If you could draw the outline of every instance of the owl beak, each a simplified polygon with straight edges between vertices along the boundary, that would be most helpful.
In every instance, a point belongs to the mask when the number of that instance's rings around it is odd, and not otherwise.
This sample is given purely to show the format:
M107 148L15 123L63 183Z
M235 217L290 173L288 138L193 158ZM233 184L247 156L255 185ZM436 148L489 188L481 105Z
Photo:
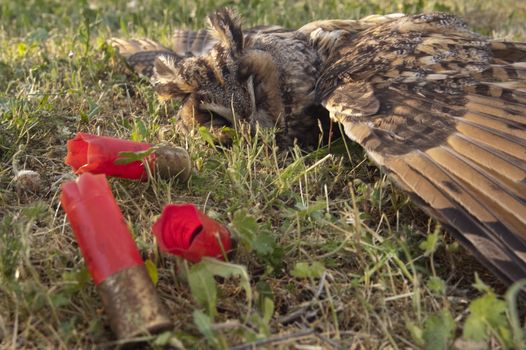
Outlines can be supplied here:
M208 112L217 117L217 119L222 119L228 122L232 125L236 122L235 121L233 110L231 109L218 104L212 103L202 103L200 107L203 110Z

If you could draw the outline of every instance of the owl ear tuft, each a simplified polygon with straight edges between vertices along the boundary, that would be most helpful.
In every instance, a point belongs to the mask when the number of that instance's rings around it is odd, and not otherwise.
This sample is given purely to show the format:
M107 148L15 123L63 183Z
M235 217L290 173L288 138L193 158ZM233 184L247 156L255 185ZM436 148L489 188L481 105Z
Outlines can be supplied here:
M154 84L163 83L169 82L174 80L179 74L179 70L177 66L177 62L171 57L164 55L160 55L155 59L154 64L154 74L153 76Z
M198 90L197 79L189 79L182 74L182 72L190 72L190 69L185 69L193 63L188 61L192 60L192 58L181 60L179 61L167 55L160 55L155 59L154 66L154 72L151 80L153 85L161 100L168 100L172 98L181 98L188 94Z
M211 31L212 35L216 37L219 41L228 47L234 57L239 57L243 50L244 42L243 33L241 27L241 22L238 16L231 9L225 8L217 11L208 17L208 20L212 30Z

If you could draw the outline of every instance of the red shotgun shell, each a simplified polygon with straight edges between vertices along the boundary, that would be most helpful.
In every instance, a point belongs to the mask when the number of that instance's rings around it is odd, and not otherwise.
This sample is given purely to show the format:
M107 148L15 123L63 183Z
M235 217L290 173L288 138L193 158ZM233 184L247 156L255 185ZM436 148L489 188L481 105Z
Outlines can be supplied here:
M117 162L121 157L122 152L142 152L153 148L150 144L121 139L105 136L101 136L78 132L75 137L67 142L67 154L64 162L71 166L76 174L84 173L103 174L110 176L135 180L147 180L147 173L145 167L145 161L152 171L159 174L160 178L176 178L184 183L189 179L192 169L192 163L188 152L183 148L165 144L156 146L155 151L147 156L142 160L135 160L128 163L121 163Z
M182 257L193 262L197 262L207 256L222 259L224 254L229 252L232 248L231 235L224 225L212 219L200 211L192 204L170 204L165 206L161 215L152 227L152 230L162 250Z
M67 153L65 163L71 166L77 175L88 172L99 174L105 174L109 176L139 180L147 178L143 162L139 161L134 161L127 164L115 164L115 161L120 158L120 152L136 152L145 151L153 147L150 144L115 138L114 137L102 136L79 132L73 139L67 141ZM150 155L149 158L153 159L155 155Z
M123 269L143 264L141 257L134 241L131 236L123 216L114 198L104 175L94 175L86 172L75 181L66 182L62 187L61 202L73 230L80 249L84 257L89 271L95 283L98 284L109 276Z
M172 325L158 297L154 286L148 274L122 214L117 205L104 175L95 175L87 173L80 176L77 180L65 183L62 188L61 201L89 270L101 297L112 328L119 339L129 339L145 333L155 333L170 329Z

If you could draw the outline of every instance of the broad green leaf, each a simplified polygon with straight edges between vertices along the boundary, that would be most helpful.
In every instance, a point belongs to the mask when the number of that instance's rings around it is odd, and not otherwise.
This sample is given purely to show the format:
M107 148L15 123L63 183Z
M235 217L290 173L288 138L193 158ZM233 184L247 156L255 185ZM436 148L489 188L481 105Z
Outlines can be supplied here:
M232 225L237 233L239 234L240 238L243 243L248 249L252 249L253 242L257 235L259 230L259 226L256 220L253 216L249 215L246 209L242 209L235 212L232 222Z
M50 296L50 298L53 305L53 306L58 307L64 306L69 304L71 301L69 295L66 295L69 293L57 293Z
M433 233L429 234L428 235L425 241L420 244L419 247L420 249L424 250L424 256L429 256L433 253L435 252L439 245L440 239L440 230L438 226Z
M263 305L263 321L267 324L269 323L274 313L274 308L275 308L273 300L269 298L264 298Z
M172 331L165 331L157 336L153 342L154 347L152 348L173 349L183 350L185 349L184 345L178 338L176 334Z
M465 338L473 340L477 342L486 341L488 337L486 326L483 318L479 317L469 317L464 324L463 335Z
M216 282L211 272L207 268L205 264L202 262L192 266L188 275L188 280L192 295L196 302L201 305L207 307L208 313L211 317L215 316L216 312L217 293Z
M271 319L274 312L274 301L273 303L274 296L273 292L269 284L263 280L261 280L256 284L257 296L257 306L259 311L261 315L261 320L266 327Z
M170 331L165 331L156 337L154 344L160 346L165 346L169 344L170 340L173 336L172 332Z
M73 291L77 291L83 288L88 284L91 279L91 277L87 269L88 268L83 268L76 271L64 272L62 275L62 277L68 287L69 290Z
M88 122L89 122L89 118L87 114L86 113L81 111L79 115L80 116L80 120L85 123Z
M304 262L300 262L296 263L291 273L292 276L300 278L304 278L309 276L309 267L308 263Z
M475 273L475 283L473 283L473 287L482 293L491 293L493 292L490 286L489 286L482 281L479 276L478 273Z
M513 345L515 349L522 350L526 349L526 329L521 326L521 319L519 315L517 301L519 293L523 291L526 287L526 280L524 279L514 283L507 291L505 297L508 309L508 313L511 326L513 334Z
M233 264L210 258L205 257L199 264L195 264L190 270L188 277L189 284L194 298L199 304L208 308L209 315L213 317L216 313L217 295L217 291L216 282L213 276L219 276L224 278L237 277L240 279L240 285L245 291L246 297L249 311L252 304L252 295L249 277L245 267L240 265Z
M158 282L158 271L156 265L149 259L147 259L144 263L144 264L149 276L155 286Z
M101 107L94 101L90 99L88 99L88 104L89 110L87 113L87 118L90 119L91 119L98 115L99 112Z
M257 235L253 241L253 248L258 254L262 255L266 255L271 254L274 250L275 246L275 242L273 237L270 234L266 233L262 233L258 235Z
M423 336L423 331L421 327L420 327L415 323L409 320L406 324L406 328L407 328L416 344L422 347L425 343Z
M440 278L435 276L431 276L427 282L427 287L434 293L438 294L442 294L444 293L446 289L446 285L444 281Z
M202 259L200 264L205 270L213 276L219 276L225 278L234 277L238 277L240 280L240 285L245 291L246 297L248 304L248 309L250 309L252 304L252 293L250 283L250 279L247 271L245 266L229 263L215 259L206 257Z
M207 127L201 126L198 130L201 137L208 145L215 149L216 147L215 142L215 138L211 133Z
M198 310L194 310L192 314L194 323L197 327L200 332L211 342L215 342L215 337L214 332L212 328L212 322L209 316L203 313L202 311Z
M445 309L437 314L429 317L424 324L423 339L424 340L426 349L448 349L452 340L456 326L453 318L448 310Z
M324 265L320 262L316 262L309 264L306 262L299 262L295 264L295 265L292 271L291 270L291 275L298 278L305 278L309 277L316 278L321 276L325 270Z
M131 134L131 139L134 141L142 141L146 139L148 135L148 131L146 126L142 120L136 120L134 124L134 129Z
M263 302L265 298L268 298L273 299L274 295L270 286L266 281L262 280L261 280L256 283L256 287L258 298L258 306L262 311L263 307Z
M296 203L295 207L298 209L298 213L300 217L312 217L316 219L320 218L321 217L323 212L326 210L327 204L325 201L316 201L310 203L306 206L301 203Z
M278 176L276 180L280 191L290 188L291 184L297 181L297 180L305 171L306 166L303 158L302 157L295 160L278 174Z
M118 154L118 158L114 161L114 164L119 165L123 165L131 163L137 161L142 161L147 157L153 153L154 153L156 149L157 148L153 147L149 149L144 151L130 152L121 152Z
M282 252L277 246L274 238L270 232L267 225L257 222L256 218L248 213L246 209L242 209L235 212L234 217L232 221L232 225L240 241L244 248L250 251L254 250L260 258L263 258L267 263L273 267L277 266L283 261L281 260Z
M491 333L491 330L496 331L502 336L507 335L502 332L508 325L506 314L506 305L505 301L499 299L492 293L488 293L471 302L469 308L470 314L465 321L463 335L465 338L477 341L486 341Z
M228 136L234 143L237 142L238 142L238 135L235 129L230 127L224 126L220 129L221 134L224 135Z

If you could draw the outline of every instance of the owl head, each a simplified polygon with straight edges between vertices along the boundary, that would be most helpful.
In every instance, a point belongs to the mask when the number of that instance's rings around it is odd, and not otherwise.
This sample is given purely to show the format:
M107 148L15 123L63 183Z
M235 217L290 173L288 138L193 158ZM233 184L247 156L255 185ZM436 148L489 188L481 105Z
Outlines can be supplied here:
M205 55L185 58L177 61L172 57L166 56L160 56L156 59L152 81L157 92L162 100L177 99L183 102L178 115L186 126L196 124L210 126L215 129L228 125L233 125L236 121L251 120L256 112L256 103L255 99L253 75L248 72L245 57L244 38L239 19L228 8L216 12L208 18L212 33L219 42Z

